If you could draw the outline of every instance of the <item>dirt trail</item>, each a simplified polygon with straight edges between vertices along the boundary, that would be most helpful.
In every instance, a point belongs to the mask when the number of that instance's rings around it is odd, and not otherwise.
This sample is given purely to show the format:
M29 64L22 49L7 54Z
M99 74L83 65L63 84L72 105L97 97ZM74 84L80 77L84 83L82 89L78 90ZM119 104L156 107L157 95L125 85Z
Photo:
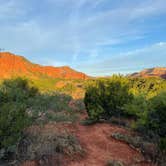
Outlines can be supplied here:
M138 152L126 144L122 142L115 140L111 138L111 134L115 132L125 133L128 132L124 129L108 124L101 123L99 123L101 124L90 125L92 126L87 126L77 125L77 129L75 134L80 141L81 145L85 148L86 152L86 156L82 159L78 161L73 161L72 160L70 164L67 165L72 166L105 166L108 160L112 159L114 160L118 160L124 163L128 166L130 166L134 164L138 161L143 160L143 156ZM141 163L143 164L138 163L137 166L150 166L150 164Z
M63 165L72 166L106 166L108 160L116 160L120 161L126 165L127 166L152 166L151 164L137 161L144 161L144 157L137 151L133 149L128 145L126 143L122 142L116 140L111 137L111 134L116 132L125 133L130 133L127 130L114 125L104 123L100 123L88 126L83 126L78 123L73 126L72 124L63 125L59 125L61 129L67 129L77 137L80 142L81 146L85 149L85 155L82 157L78 156L80 157L74 156L74 160L68 159L67 158L67 163ZM33 162L27 162L22 165L23 166L38 166ZM51 129L49 130L54 130L55 126L53 125L47 125L46 130ZM56 126L59 124L55 124Z

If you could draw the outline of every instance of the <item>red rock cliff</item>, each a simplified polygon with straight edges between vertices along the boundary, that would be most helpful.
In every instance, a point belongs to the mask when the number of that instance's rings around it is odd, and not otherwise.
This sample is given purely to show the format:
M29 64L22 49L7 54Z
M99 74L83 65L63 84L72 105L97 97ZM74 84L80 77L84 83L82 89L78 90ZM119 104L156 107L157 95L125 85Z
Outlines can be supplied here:
M32 78L39 77L47 77L56 78L75 79L88 79L88 77L86 74L79 72L76 71L67 66L59 67L46 66L42 66L37 64L34 64L27 60L23 57L21 56L17 56L11 53L7 52L3 52L1 53L0 54L0 77L1 79L5 78L9 78L13 76L21 76L34 77Z

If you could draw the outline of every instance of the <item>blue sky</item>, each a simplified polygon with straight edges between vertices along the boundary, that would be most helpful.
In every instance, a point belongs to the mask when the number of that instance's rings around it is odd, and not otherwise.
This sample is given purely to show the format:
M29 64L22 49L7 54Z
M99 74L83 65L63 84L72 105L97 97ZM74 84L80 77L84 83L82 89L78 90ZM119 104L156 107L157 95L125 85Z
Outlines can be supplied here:
M146 68L159 66L166 67L166 0L0 0L0 48L2 48L13 53L24 56L33 62L48 65L58 66L67 65L90 75L110 75L113 73L120 73L124 74L137 71Z

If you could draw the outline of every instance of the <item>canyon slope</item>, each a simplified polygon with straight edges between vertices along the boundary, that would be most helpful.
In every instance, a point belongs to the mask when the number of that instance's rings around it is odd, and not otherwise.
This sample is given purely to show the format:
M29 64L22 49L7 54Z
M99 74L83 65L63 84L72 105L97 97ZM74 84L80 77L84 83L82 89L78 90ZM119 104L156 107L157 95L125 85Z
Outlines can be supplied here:
M166 79L166 67L157 67L155 68L145 69L140 72L136 73L134 73L128 76L135 77L145 77L143 78L152 77L159 77L165 79Z
M22 77L22 76L35 79L42 78L51 78L56 79L54 78L71 79L88 79L88 77L86 74L76 71L71 68L67 66L58 67L46 66L35 64L29 61L25 58L21 56L18 56L8 52L0 52L0 79L4 79L14 77Z

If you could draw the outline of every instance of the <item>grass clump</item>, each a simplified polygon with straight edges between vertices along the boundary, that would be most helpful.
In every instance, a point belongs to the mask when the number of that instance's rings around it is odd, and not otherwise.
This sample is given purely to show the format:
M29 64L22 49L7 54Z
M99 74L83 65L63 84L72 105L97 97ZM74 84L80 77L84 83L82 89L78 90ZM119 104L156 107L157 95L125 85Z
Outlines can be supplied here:
M54 130L49 131L45 131L42 129L41 128L35 132L34 133L34 129L33 132L28 131L24 132L24 137L20 140L18 145L17 148L17 156L20 161L31 160L37 160L39 161L44 159L42 158L49 158L50 156L65 155L72 157L75 154L81 154L83 151L78 141L75 136L70 134L69 132L60 130L60 132L55 126Z

